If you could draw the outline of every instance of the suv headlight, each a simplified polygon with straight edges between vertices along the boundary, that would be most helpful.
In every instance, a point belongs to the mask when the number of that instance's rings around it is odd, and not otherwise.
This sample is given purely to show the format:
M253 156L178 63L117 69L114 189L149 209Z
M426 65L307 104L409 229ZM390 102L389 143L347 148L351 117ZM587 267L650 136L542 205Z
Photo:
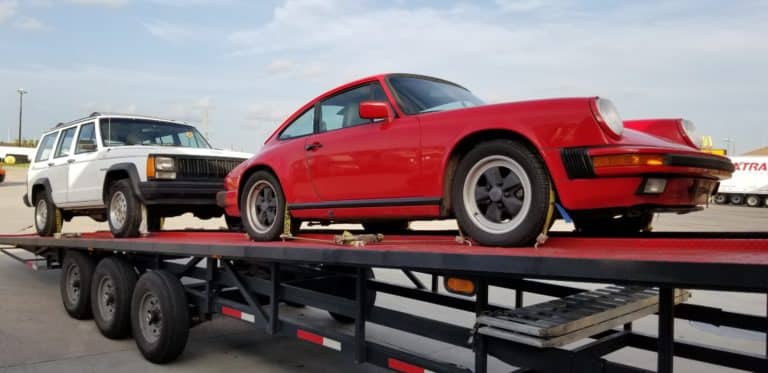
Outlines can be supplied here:
M691 121L683 118L680 122L680 129L682 133L691 145L695 147L700 149L702 144L701 142L701 138L698 136L697 131L695 124Z
M176 177L175 163L174 159L170 157L156 156L150 156L147 161L147 177L157 179L175 179Z
M598 97L595 101L595 106L597 110L596 116L598 121L614 136L619 136L623 133L624 127L623 122L617 110L614 105L610 100Z

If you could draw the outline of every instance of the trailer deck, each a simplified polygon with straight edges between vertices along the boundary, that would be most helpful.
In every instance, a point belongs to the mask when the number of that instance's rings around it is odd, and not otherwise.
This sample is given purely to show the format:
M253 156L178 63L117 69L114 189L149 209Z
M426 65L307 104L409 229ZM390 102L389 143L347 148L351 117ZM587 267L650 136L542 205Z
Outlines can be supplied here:
M762 356L674 339L674 318L678 318L765 333L768 329L768 318L682 303L686 299L678 289L704 289L745 292L768 293L768 235L764 233L656 233L632 238L591 238L565 234L555 235L538 248L494 248L458 244L451 232L386 236L383 242L359 247L334 245L329 232L305 233L299 239L285 242L250 242L242 234L211 231L168 231L134 239L113 239L108 232L85 233L74 237L46 238L33 235L0 235L0 245L22 248L38 256L29 262L40 268L57 268L68 251L78 251L99 259L112 256L131 263L140 272L163 270L185 279L185 289L192 316L200 323L219 314L262 326L271 334L291 336L352 355L358 363L366 362L402 372L440 371L453 372L486 372L489 356L521 369L557 372L572 371L641 372L645 370L603 359L605 355L627 346L659 352L657 372L672 372L674 356L750 371L768 371L768 358ZM592 341L575 348L542 348L504 337L504 333L483 333L494 316L523 307L523 294L529 292L561 298L583 293L584 289L548 284L539 279L655 287L658 295L652 303L642 303L642 309L627 309L625 302L608 308L604 299L600 311L613 317L592 322L585 317L568 320L569 325L580 325L581 333ZM371 340L365 336L366 324L375 324L468 349L476 356L474 370ZM477 327L469 328L444 321L376 306L373 300L377 291L468 312ZM320 329L279 313L280 302L310 306L331 312L335 318L355 323L354 335L343 335L334 330ZM438 278L458 277L471 280L475 285L475 296L456 296L440 290ZM642 316L659 311L659 337L632 332L633 315ZM371 279L370 268L400 269L414 286L402 286ZM516 290L515 307L496 305L487 293L490 286ZM413 273L420 272L433 276L431 287L422 283Z

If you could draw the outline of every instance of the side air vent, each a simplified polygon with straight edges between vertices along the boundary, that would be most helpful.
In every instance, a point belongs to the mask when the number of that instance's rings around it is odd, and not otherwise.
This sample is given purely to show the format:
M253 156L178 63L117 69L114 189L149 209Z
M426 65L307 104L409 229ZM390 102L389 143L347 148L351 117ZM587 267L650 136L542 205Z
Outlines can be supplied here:
M584 148L563 148L561 151L562 160L567 174L570 179L589 178L594 177L594 172L591 160L586 149Z

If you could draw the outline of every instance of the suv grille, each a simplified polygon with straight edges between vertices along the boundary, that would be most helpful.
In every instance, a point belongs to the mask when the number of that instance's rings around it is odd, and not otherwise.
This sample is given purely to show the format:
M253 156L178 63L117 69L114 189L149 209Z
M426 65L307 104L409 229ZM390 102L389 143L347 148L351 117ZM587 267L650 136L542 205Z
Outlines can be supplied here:
M176 157L175 161L176 165L178 179L223 179L231 170L244 161L244 159L210 158L180 157Z

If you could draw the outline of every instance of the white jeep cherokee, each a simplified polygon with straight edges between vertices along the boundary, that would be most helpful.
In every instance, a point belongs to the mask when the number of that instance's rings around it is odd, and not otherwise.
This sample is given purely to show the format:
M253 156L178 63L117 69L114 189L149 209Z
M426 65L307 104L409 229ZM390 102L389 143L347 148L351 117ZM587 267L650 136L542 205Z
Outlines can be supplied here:
M223 189L223 180L232 169L251 155L249 154L213 149L202 135L193 127L185 123L141 116L92 113L91 116L68 123L62 123L42 136L27 175L27 193L24 197L24 204L35 209L35 228L40 235L49 236L61 231L62 220L68 221L75 216L89 216L98 221L107 221L114 237L134 237L139 235L139 228L145 219L147 231L161 230L164 217L175 216L190 212L202 220L223 216L223 209L216 205L216 193ZM239 228L239 222L228 217L227 224L233 229Z

